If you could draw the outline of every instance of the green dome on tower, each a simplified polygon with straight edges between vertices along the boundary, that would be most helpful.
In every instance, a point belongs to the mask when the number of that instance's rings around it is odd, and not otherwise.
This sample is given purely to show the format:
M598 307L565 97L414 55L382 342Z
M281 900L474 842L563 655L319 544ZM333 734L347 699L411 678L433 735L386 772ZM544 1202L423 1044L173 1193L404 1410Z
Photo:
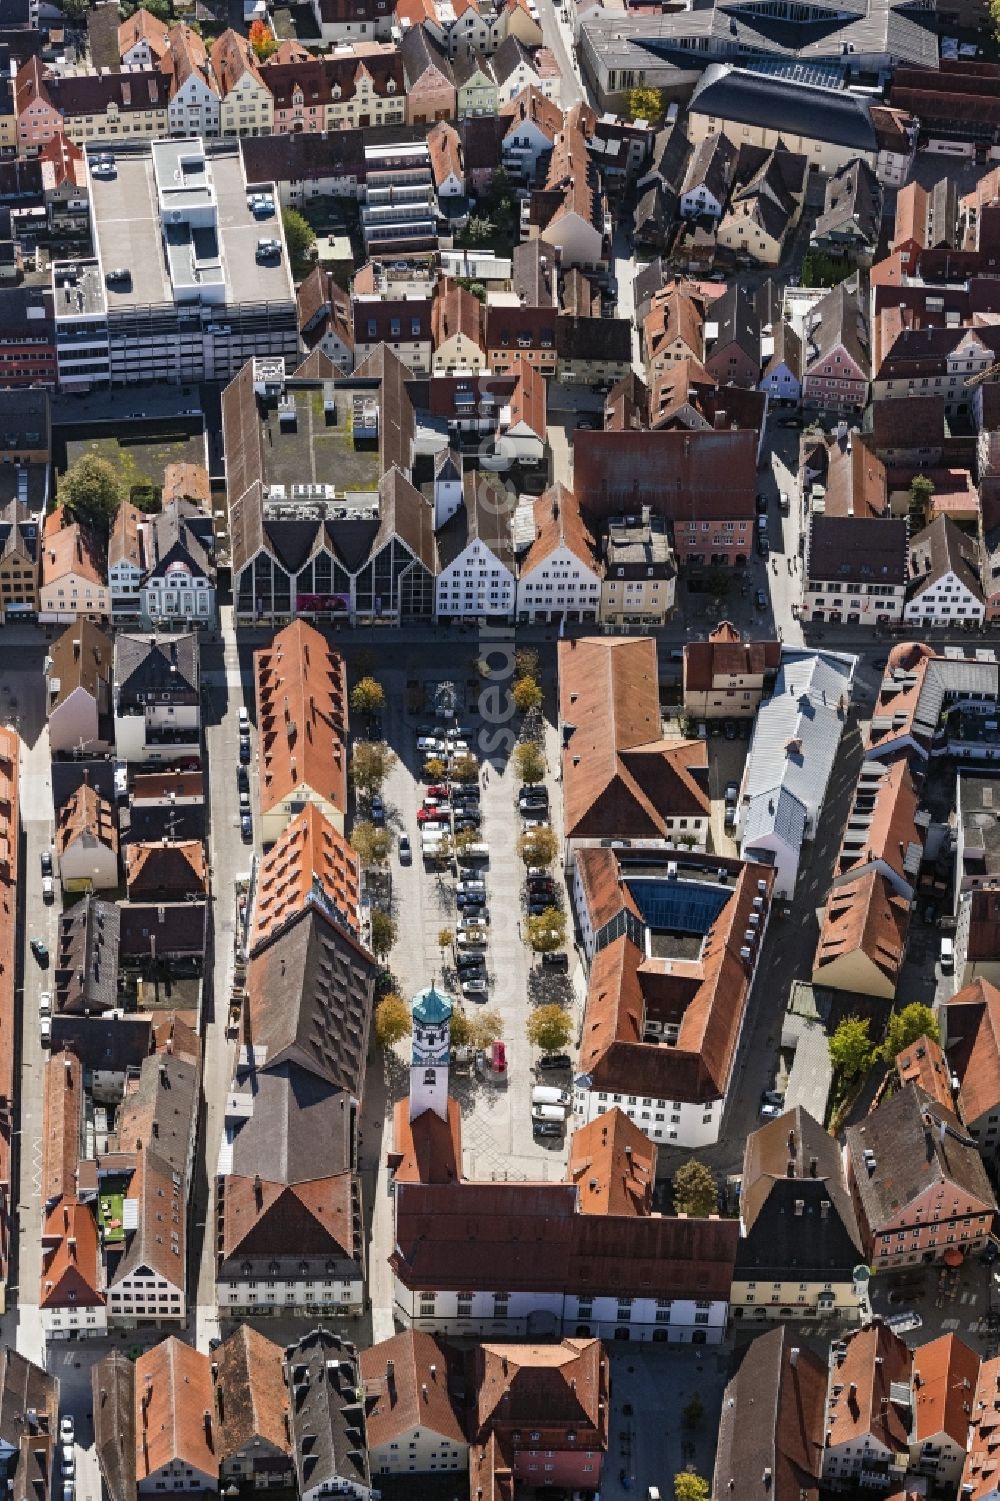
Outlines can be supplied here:
M438 990L433 984L418 994L411 1003L412 1016L415 1022L428 1027L443 1025L450 1021L454 1008L454 1003L450 998Z

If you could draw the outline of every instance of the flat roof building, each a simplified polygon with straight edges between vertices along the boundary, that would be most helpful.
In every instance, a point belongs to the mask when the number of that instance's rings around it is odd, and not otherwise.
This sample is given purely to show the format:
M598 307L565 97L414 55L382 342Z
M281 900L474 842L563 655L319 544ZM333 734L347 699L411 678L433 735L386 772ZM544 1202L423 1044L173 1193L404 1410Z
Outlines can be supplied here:
M237 141L213 143L207 152L200 138L123 143L87 154L93 258L55 262L52 267L59 383L68 389L151 380L181 382L232 378L248 359L258 354L294 359L299 349L295 295L279 218L257 219L250 201L255 194L276 202L274 184L248 184Z

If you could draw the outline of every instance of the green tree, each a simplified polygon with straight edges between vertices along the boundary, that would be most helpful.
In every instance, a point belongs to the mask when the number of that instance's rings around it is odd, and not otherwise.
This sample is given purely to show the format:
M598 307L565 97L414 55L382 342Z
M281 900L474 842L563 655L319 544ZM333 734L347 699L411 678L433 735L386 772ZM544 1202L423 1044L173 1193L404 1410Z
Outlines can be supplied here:
M910 507L914 522L922 528L927 525L930 519L931 504L934 494L934 484L928 477L922 474L918 474L912 479L910 487Z
M282 219L292 274L295 279L301 279L307 275L311 266L311 258L310 253L315 242L315 233L308 221L301 213L293 208L282 208Z
M683 1213L696 1218L705 1218L717 1212L718 1206L717 1186L711 1170L703 1163L692 1157L677 1170L673 1179L674 1212Z
M566 915L559 907L549 906L542 913L528 916L527 921L528 941L533 951L543 953L556 951L564 946L566 938Z
M479 772L478 763L472 755L462 754L455 758L452 763L450 773L450 780L461 783L470 783L478 780Z
M688 1469L675 1475L674 1480L674 1493L675 1501L709 1501L710 1491L709 1482L700 1476L692 1469Z
M663 96L660 90L646 86L638 86L628 90L626 97L626 117L633 121L641 119L655 127L661 123L664 112Z
M557 857L557 843L555 833L549 828L540 828L528 831L519 837L517 845L518 852L525 865L530 867L551 865Z
M521 714L525 714L534 709L540 708L543 701L543 693L537 681L531 677L525 676L517 679L513 685L512 695L516 708Z
M388 1050L412 1032L412 1022L409 1008L398 993L390 992L384 996L375 1009L374 1024L376 1039L383 1048Z
M425 778L432 783L440 782L445 777L447 770L446 764L440 757L430 757L424 762L423 773Z
M397 924L390 914L379 909L374 909L371 918L370 944L373 955L378 959L385 958L391 950L396 940L397 932Z
M456 1009L452 1013L450 1020L450 1042L452 1047L457 1048L470 1046L472 1042L473 1030L470 1018L463 1012Z
M851 1016L841 1021L828 1044L830 1057L835 1069L846 1079L852 1080L867 1072L874 1058L875 1052L869 1033L869 1020Z
M86 525L105 536L109 533L113 519L121 504L128 499L128 490L120 473L111 462L99 454L85 453L68 469L58 484L57 498L68 518Z
M363 868L367 869L384 865L388 860L392 845L392 837L388 830L376 827L370 820L363 819L355 823L350 838L351 845L357 854Z
M67 19L78 22L85 20L90 7L89 0L62 0L62 10Z
M482 303L485 303L487 298L487 288L483 283L468 277L456 277L454 279L458 285L468 291Z
M902 1010L891 1015L880 1052L881 1059L891 1063L899 1053L909 1047L924 1034L934 1041L939 1041L939 1028L938 1021L932 1009L923 1004L914 1002L907 1005Z
M357 714L379 715L384 711L385 695L382 685L371 676L363 676L356 682L350 694L351 709Z
M394 753L384 741L359 741L354 744L351 766L351 776L355 786L359 792L370 795L380 789L395 765L397 759Z
M530 1043L546 1054L561 1052L568 1046L573 1034L573 1025L571 1016L559 1005L550 1003L537 1008L529 1015L526 1025L526 1034Z
M544 780L546 765L544 755L538 745L531 741L524 741L517 744L513 752L515 770L521 782L530 785L538 784Z

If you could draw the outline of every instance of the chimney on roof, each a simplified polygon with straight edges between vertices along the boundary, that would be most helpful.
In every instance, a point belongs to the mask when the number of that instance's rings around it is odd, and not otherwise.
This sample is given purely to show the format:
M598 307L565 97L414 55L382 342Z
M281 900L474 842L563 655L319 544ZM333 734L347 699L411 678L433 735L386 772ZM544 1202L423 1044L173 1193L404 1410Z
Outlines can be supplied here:
M797 1366L800 1352L799 1347L792 1347L789 1356L789 1361L790 1365L793 1369Z
M262 1181L259 1173L255 1175L254 1186L255 1203L258 1210L262 1207L263 1196L262 1187Z
M789 1155L794 1157L796 1146L796 1139L794 1129L790 1129L788 1133L787 1143Z
M815 1155L810 1157L809 1166L809 1175L814 1178L817 1176L818 1166L818 1159Z

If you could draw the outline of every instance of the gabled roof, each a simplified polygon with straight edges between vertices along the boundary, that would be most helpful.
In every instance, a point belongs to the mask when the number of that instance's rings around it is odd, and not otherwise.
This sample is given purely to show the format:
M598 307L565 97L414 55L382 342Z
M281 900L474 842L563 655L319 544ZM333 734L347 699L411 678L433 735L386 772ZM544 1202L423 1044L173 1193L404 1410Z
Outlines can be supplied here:
M80 1136L83 1106L83 1076L81 1063L74 1053L65 1050L51 1054L44 1067L43 1132L40 1197L44 1207L76 1193L76 1170L81 1148Z
M110 683L113 660L113 648L111 639L85 616L70 624L58 637L49 649L51 664L48 675L50 689L58 682L58 691L50 692L48 710L50 715L79 687L93 697L97 698L99 683Z
M121 58L139 42L143 41L147 44L154 59L160 62L169 51L169 27L160 19L141 6L126 20L119 26L118 33L119 58Z
M91 1389L96 1453L103 1481L110 1501L136 1501L135 1398L134 1365L123 1350L112 1348L91 1367Z
M267 1069L283 1063L296 1063L358 1100L362 1099L375 966L369 955L345 930L328 920L319 908L311 907L253 957L248 967L249 1031L254 1046L263 1050Z
M722 621L706 639L685 643L683 669L684 691L708 691L718 678L766 677L777 672L781 656L781 643L777 640L746 641L730 622Z
M348 842L322 814L315 804L308 803L263 857L255 886L255 898L249 951L253 955L314 902L357 936L360 928L360 861Z
M961 1451L965 1452L980 1367L980 1357L954 1334L947 1333L920 1346L913 1354L914 1422L910 1441L919 1444L948 1440Z
M93 1207L81 1204L74 1197L63 1199L49 1210L42 1227L43 1256L39 1306L49 1308L103 1306L106 1300L101 1284L101 1247Z
M248 1324L241 1324L214 1350L213 1357L219 1458L221 1463L239 1452L251 1451L261 1443L290 1456L289 1399L284 1380L282 1347Z
M589 1214L640 1215L651 1213L655 1180L656 1146L619 1108L615 1107L572 1133L567 1178L577 1186L579 1212Z
M315 1329L292 1346L286 1347L285 1380L294 1393L291 1405L292 1432L299 1494L315 1488L356 1494L370 1488L371 1478L365 1441L364 1410L359 1394L361 1383L356 1347L325 1329Z
M135 1362L136 1412L136 1474L139 1485L175 1461L215 1480L218 1473L219 1460L212 1416L214 1401L208 1357L171 1335L142 1353Z
M435 349L440 348L445 342L459 334L463 335L481 350L485 351L485 317L483 305L473 293L447 277L442 277L436 285L432 314L432 336Z
M65 514L61 509L51 513L46 519L42 552L41 583L43 587L49 587L66 577L74 574L95 585L106 585L106 555L97 535L76 521L63 525Z
M348 717L345 666L341 655L330 647L320 632L303 620L295 620L276 635L270 646L255 653L261 768L260 786L261 812L265 815L303 784L344 814L347 804L346 772Z
M119 633L115 638L114 678L119 700L125 702L138 701L136 695L167 692L172 696L180 692L198 695L200 690L200 645L197 633L188 632L174 635L139 635Z
M523 579L529 572L539 567L560 547L565 547L587 569L599 573L600 567L597 555L597 544L584 521L574 494L560 483L556 483L537 500L534 506L535 538L521 562L520 575Z
M619 837L661 837L668 818L682 812L704 817L709 802L700 777L708 763L704 742L662 740L655 641L647 638L584 638L559 642L560 721L565 728L563 757L565 837L570 838L604 834Z
M1000 1102L1000 990L983 977L978 977L942 1003L942 1029L949 1068L960 1079L958 1101L963 1119L971 1126L983 1116L996 1111Z
M118 849L118 834L111 805L103 799L93 787L86 783L82 783L58 811L54 844L60 860L72 848L79 845L85 848L93 848L100 845L114 854Z
M431 1334L408 1329L361 1352L360 1365L365 1397L368 1448L375 1451L419 1429L438 1435L461 1448L466 1443L460 1402L449 1391L450 1371L457 1361L451 1351ZM456 1370L453 1375L461 1381L461 1372Z
M907 1420L899 1405L892 1400L892 1386L899 1383L909 1389L912 1365L912 1353L903 1341L879 1318L866 1327L853 1331L846 1338L846 1352L833 1362L831 1386L826 1409L827 1444L838 1446L871 1439L896 1454L908 1452Z
M134 842L126 846L126 877L130 899L173 897L183 899L207 891L207 870L204 846L200 840L173 842L165 840L155 843Z
M772 1501L817 1501L822 1467L827 1366L810 1348L793 1344L793 1334L784 1324L752 1340L746 1347L737 1373L727 1385L723 1399L714 1472L713 1495L719 1498L731 1495L741 1500L760 1488L760 1476L768 1475L768 1494Z
M991 1214L995 1209L994 1195L974 1141L964 1130L954 1113L935 1101L915 1084L909 1084L881 1103L863 1124L847 1127L846 1144L862 1213L872 1234L897 1223L915 1201L937 1185L950 1189L964 1201ZM863 1160L867 1151L875 1159L870 1171Z
M981 605L985 602L981 584L979 551L974 539L967 536L949 517L941 515L913 537L910 543L908 598L917 599L929 588L951 574Z
M810 314L811 323L805 339L806 371L820 363L839 347L843 348L861 372L868 376L871 369L871 346L867 315L859 289L858 277L856 275L840 283L825 295Z
M909 920L909 901L897 893L882 874L875 869L867 869L857 877L832 887L824 906L813 972L814 982L824 984L824 969L848 955L860 952L893 986L898 979L904 959Z

